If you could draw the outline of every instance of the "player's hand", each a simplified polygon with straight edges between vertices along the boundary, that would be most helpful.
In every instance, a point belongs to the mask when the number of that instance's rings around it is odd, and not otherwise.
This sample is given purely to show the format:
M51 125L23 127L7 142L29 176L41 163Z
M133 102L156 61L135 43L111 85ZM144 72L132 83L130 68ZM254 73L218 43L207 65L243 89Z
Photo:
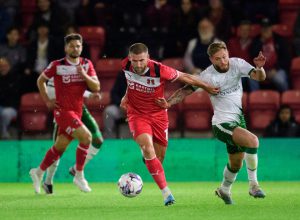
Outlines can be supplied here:
M94 100L94 101L101 100L101 98L102 98L100 93L91 93L88 98Z
M167 109L171 107L171 106L164 97L160 98L155 99L155 103L160 107L164 109Z
M47 100L46 105L49 110L58 109L59 107L59 106L56 101L57 100L53 99L48 101Z
M263 55L262 51L260 51L257 57L254 58L253 61L256 67L259 68L263 67L264 66L266 61L266 57Z
M127 106L128 102L127 96L124 96L121 101L120 106L122 109L126 111L127 110Z
M77 65L76 67L77 71L81 76L85 77L87 74L87 73L83 67L82 65Z
M213 87L209 85L207 85L204 89L203 87L204 90L213 95L217 95L220 91L220 89L216 87Z

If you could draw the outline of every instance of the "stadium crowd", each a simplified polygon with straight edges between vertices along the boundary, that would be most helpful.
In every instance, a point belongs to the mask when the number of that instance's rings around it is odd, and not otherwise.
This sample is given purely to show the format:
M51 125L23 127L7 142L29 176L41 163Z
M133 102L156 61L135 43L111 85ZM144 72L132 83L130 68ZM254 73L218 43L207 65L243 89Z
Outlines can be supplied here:
M252 111L250 104L252 92L265 91L266 100L271 100L269 91L276 92L275 108L266 105L267 111L273 111L261 127L250 122L250 128L262 131L274 119L280 104L290 104L285 94L292 94L296 101L291 104L296 122L300 122L300 91L300 72L300 4L295 1L294 5L286 5L283 0L244 0L113 0L7 0L0 3L0 139L11 139L8 129L10 122L15 123L21 133L26 131L25 124L29 122L22 119L21 100L24 95L37 92L36 80L41 72L48 66L49 62L64 57L63 37L68 33L79 32L84 38L84 50L82 55L91 59L96 67L97 74L102 85L103 99L100 108L90 111L96 115L101 128L108 126L113 127L113 123L119 124L124 121L123 115L112 117L114 121L109 121L105 115L113 114L109 110L117 112L116 107L120 101L114 97L113 92L119 91L117 86L113 87L119 71L111 77L104 77L104 69L97 68L98 63L107 60L118 60L127 56L129 45L135 42L142 42L148 45L151 58L160 61L174 65L171 61L179 60L179 68L193 74L200 72L211 64L206 52L210 43L221 40L227 43L230 56L240 57L253 65L253 59L261 50L268 59L265 68L267 75L267 82L260 83L247 79L243 83L245 94L248 98L245 102L245 113ZM182 106L177 109L170 109L170 122L176 121L173 130L179 129L183 135L188 126ZM105 131L107 137L117 137L111 129ZM192 126L191 130L209 130L210 128L199 129ZM49 129L50 121L48 118L45 130ZM170 86L168 93L175 90L175 86ZM107 105L111 107L104 110ZM48 112L47 117L52 118Z

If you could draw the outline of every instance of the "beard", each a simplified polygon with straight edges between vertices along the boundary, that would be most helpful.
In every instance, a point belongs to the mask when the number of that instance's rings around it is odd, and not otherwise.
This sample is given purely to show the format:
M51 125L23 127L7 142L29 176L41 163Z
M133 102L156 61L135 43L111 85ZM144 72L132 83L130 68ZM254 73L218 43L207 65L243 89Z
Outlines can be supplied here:
M80 53L76 54L77 53L72 53L68 55L70 56L69 57L73 58L74 59L80 57Z
M223 73L227 72L229 69L229 63L225 68L221 68L218 66L214 65L214 67L218 72Z

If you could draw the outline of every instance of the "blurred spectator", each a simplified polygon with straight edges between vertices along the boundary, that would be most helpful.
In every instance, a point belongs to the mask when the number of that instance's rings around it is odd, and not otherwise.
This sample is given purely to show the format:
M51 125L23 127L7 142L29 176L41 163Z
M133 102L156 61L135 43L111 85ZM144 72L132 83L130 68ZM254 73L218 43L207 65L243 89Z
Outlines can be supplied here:
M296 56L300 56L300 10L298 13L294 27L294 40L295 52Z
M198 26L198 37L193 39L189 41L188 46L185 53L184 59L184 63L185 67L189 73L193 74L198 73L205 69L206 68L211 64L209 58L207 54L207 49L209 45L213 42L217 41L219 40L215 37L214 30L214 26L212 22L207 18L203 18L199 21Z
M17 110L19 105L20 97L19 91L20 83L19 79L18 74L14 73L12 69L8 59L1 57L0 60L0 138L5 139L11 138L8 131L8 128L12 120L17 117Z
M262 24L261 34L253 40L250 50L251 57L254 58L261 50L267 59L267 61L264 67L266 71L267 79L269 81L275 86L278 91L283 92L289 89L287 73L289 69L290 61L290 55L288 50L288 46L282 38L274 33L273 33L272 29L272 25L269 19L266 18L262 20L261 26Z
M22 93L30 92L33 91L37 91L36 80L40 73L48 66L49 62L53 60L58 59L64 56L63 54L64 50L58 49L58 43L53 37L49 36L49 27L47 22L41 22L37 27L37 32L38 36L36 40L31 43L28 48L28 58L26 67L25 71L24 82L27 82L23 86Z
M76 21L76 12L80 6L82 0L56 0L55 3L63 12L64 10L64 16L66 16L68 17L70 22L73 23Z
M175 14L175 9L169 4L167 0L155 0L153 4L149 5L146 11L147 25L148 31L144 37L146 37L145 42L152 50L151 53L155 59L159 59L160 60L164 58L165 48L169 40L171 27L174 14Z
M253 63L250 54L250 47L252 42L252 38L250 37L251 25L250 21L246 20L242 20L237 29L237 32L236 37L231 38L229 41L228 46L230 57L236 57L241 58L245 60L249 63ZM252 80L246 77L242 77L243 87L246 91L251 92L259 89L259 82L255 80Z
M120 72L117 77L114 85L112 89L110 94L111 98L111 104L107 106L104 110L103 116L104 130L104 137L109 138L116 138L117 136L116 126L120 121L124 120L126 116L124 110L120 107L120 103L122 98L125 94L127 88L127 84L124 72Z
M218 38L226 42L227 42L231 35L232 31L232 24L231 17L227 9L224 8L222 0L209 0L209 6L203 9L201 13L202 16L207 17L211 20L215 27L215 33Z
M19 31L16 27L12 27L7 30L6 39L7 37L7 42L4 44L0 45L0 57L5 57L9 60L11 67L17 71L23 71L24 66L26 61L26 49L22 46L19 43L20 35Z
M19 20L17 17L19 10L19 1L17 0L0 0L0 42L4 42L5 38L6 31L8 27L18 24L18 20Z
M175 38L176 52L174 47L172 48L173 50L172 57L179 57L183 56L189 40L197 36L197 23L199 20L199 11L192 0L181 0L180 8L179 9L174 17L174 28L172 34L172 38ZM166 50L171 51L171 48Z
M267 127L265 132L264 137L300 137L300 125L295 121L292 109L287 105L282 105L280 108L274 121L272 121L268 127Z
M49 28L51 35L58 39L60 39L63 37L64 33L65 26L69 23L70 23L70 19L65 12L60 9L59 7L55 6L53 2L50 0L37 0L37 8L36 12L34 16L33 24L31 26L29 32L29 37L30 41L36 40L37 36L36 29L37 31L37 26L42 22L46 22L49 24Z
M107 39L104 51L105 55L109 57L117 57L121 58L126 57L128 53L127 48L135 42L143 41L141 37L145 28L145 12L146 4L144 0L119 0L115 2L112 6L114 13L112 24L106 28L107 34L106 40Z
M82 0L76 14L76 23L80 26L98 25L106 28L109 27L113 16L112 13L111 7L114 1L106 0ZM117 13L113 15L117 15Z
M252 0L250 1L244 1L244 6L243 6L245 18L250 20L254 23L258 23L264 18L268 17L273 24L278 23L278 0Z

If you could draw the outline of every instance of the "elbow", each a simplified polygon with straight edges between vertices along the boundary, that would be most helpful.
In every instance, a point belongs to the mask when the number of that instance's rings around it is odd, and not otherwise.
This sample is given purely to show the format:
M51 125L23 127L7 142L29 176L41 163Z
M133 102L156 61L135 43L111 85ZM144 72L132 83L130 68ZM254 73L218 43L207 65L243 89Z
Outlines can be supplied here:
M100 90L100 83L97 83L93 89L91 90L94 92L99 92Z

